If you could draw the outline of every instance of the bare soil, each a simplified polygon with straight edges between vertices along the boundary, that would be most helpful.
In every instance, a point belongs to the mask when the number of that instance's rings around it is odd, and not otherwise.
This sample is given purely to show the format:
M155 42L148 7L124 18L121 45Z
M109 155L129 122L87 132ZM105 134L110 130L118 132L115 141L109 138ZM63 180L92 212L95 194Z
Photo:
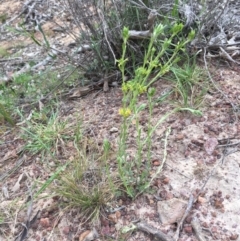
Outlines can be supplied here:
M167 128L171 126L171 133L168 140L166 163L163 170L153 183L151 188L154 193L144 193L135 200L131 200L127 198L116 200L117 205L124 208L102 217L98 224L81 224L76 209L66 214L58 205L57 197L36 200L33 204L31 218L38 213L36 220L28 231L27 240L116 240L143 241L154 240L154 236L141 231L128 232L127 234L121 234L121 228L139 220L146 223L172 237L176 232L176 224L181 218L191 195L197 198L186 218L179 236L178 241L196 241L200 240L194 231L191 222L194 216L198 219L206 240L216 240L220 241L239 240L240 228L240 157L239 153L240 135L240 66L220 67L215 58L211 64L214 81L224 93L225 97L213 88L207 94L201 110L204 115L197 117L188 113L178 113L168 119L157 129L153 139L154 159L153 157L152 172L154 173L162 161L163 155L163 141ZM41 183L51 176L56 167L44 164L37 155L33 156L27 154L21 155L21 151L25 143L20 137L21 125L1 133L0 156L0 174L1 180L0 209L2 213L11 212L13 205L16 213L8 213L9 220L1 224L0 231L0 240L15 240L16 236L22 231L27 215L27 208L19 209L28 199L31 184L24 180L37 180ZM112 148L116 150L121 120L118 111L121 106L122 94L120 87L111 87L108 92L92 92L85 96L74 100L62 100L62 118L70 118L73 124L77 121L73 118L80 113L96 142L102 141L105 137L111 142ZM44 58L40 48L27 38L7 32L1 39L0 46L6 48L11 53L15 53L16 43L23 42L23 53L36 53L39 59ZM48 36L52 43L58 44L63 49L68 49L67 45L75 41L67 34L52 31L53 24L49 19L44 28L49 28ZM0 15L7 12L9 19L20 13L24 1L10 0L5 0L0 3ZM157 122L164 114L172 108L170 104L155 106L153 116L153 122ZM168 82L161 80L156 83L157 96L161 95L162 91L171 86ZM92 239L84 239L83 235L86 230L95 230L99 237ZM71 142L69 148L60 161L63 163L71 159ZM14 167L17 163L21 163L7 179L2 179L3 175ZM3 68L5 75L10 75L13 70L6 67ZM213 145L214 141L218 141L211 151L208 145ZM117 132L112 132L111 128L116 128ZM143 113L143 126L146 118ZM20 19L16 19L13 24L17 23ZM55 2L49 1L53 7ZM22 54L23 59L29 57ZM201 189L201 195L196 197ZM147 101L142 97L141 102ZM232 105L237 108L234 112ZM65 109L70 110L64 114Z

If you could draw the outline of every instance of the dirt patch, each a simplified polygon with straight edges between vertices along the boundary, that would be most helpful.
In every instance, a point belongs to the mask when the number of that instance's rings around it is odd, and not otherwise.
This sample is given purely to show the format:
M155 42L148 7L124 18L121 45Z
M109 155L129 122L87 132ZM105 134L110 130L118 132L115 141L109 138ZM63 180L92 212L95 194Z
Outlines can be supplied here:
M8 14L7 15L7 17L10 18L16 14L20 13L19 12L19 10L22 6L22 1L16 0L17 1L13 1L9 0L10 1L2 1L0 5L0 15Z
M28 44L32 44L32 41L28 38L21 36L23 37L20 37L16 40L2 41L1 44L1 48L3 48L7 50L11 50L13 48L24 47L30 45Z

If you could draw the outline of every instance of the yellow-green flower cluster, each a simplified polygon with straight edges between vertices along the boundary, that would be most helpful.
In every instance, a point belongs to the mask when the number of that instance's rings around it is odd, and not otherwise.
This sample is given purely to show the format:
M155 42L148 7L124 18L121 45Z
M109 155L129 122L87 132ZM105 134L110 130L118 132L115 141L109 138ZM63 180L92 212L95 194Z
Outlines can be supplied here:
M139 94L142 94L146 92L147 90L147 86L141 85L142 84L137 84L137 90Z
M122 83L122 89L123 93L127 93L129 89L128 90L128 86L127 83L123 82L125 83Z
M131 111L130 108L120 108L119 110L119 114L125 118L129 117L131 115Z
M161 70L161 74L164 75L170 71L170 67L168 66L163 66Z
M125 94L126 93L129 91L134 92L135 90L138 94L142 94L146 92L147 90L147 86L146 86L143 84L137 83L134 81L130 81L128 82L124 82L122 85L122 90Z

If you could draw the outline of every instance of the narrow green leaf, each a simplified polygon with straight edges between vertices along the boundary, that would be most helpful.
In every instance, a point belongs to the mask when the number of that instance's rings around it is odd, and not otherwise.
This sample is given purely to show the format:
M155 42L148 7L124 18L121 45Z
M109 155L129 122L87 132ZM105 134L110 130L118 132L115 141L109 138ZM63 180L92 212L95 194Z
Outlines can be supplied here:
M0 103L0 113L4 118L7 122L13 126L15 125L15 124L9 113L5 110L4 106Z

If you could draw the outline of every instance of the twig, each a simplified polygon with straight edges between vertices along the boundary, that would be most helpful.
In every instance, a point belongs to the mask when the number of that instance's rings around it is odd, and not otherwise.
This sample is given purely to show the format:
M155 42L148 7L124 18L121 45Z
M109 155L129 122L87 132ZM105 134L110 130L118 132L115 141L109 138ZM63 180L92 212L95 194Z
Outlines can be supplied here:
M239 65L240 63L239 62L234 60L221 46L220 48L221 52L219 54L220 56L230 61Z
M185 220L190 211L195 200L194 199L193 195L191 194L189 199L187 207L183 216L178 224L178 226L175 234L173 239L175 240L173 241L177 241L179 239L179 235L180 231L182 228L183 223Z
M212 169L205 181L200 189L197 194L194 201L195 202L202 193L204 188L205 188L206 185L210 178L215 172L217 167L222 163L223 163L224 160L227 155L226 153L223 153L223 155L221 159L219 161Z
M200 189L195 197L194 198L192 194L191 193L187 207L183 216L178 225L177 231L176 232L174 236L174 240L177 241L179 237L180 230L182 229L182 225L185 219L189 213L191 209L193 204L197 201L198 198L202 193L205 187L211 176L215 173L216 169L223 161L226 155L225 153L223 156L219 161L212 169L210 173Z
M161 164L158 168L156 172L151 179L146 185L140 193L138 193L136 197L138 196L148 188L149 188L154 179L157 177L162 170L163 167L166 161L167 157L167 149L168 137L171 132L171 128L168 128L166 132L166 135L164 141L164 148L163 159Z
M1 59L0 58L0 62L6 62L14 60L17 60L22 61L22 57L13 57L15 58Z
M202 186L195 197L194 198L192 194L191 193L187 207L183 216L178 225L177 231L176 232L174 236L174 241L177 241L179 237L180 230L182 229L182 225L185 219L189 213L191 209L193 204L197 201L198 198L202 193L207 183L212 176L215 172L217 168L220 164L221 163L223 163L224 158L228 155L224 153L221 159L212 169ZM199 239L199 237L198 236L199 241L206 241L203 239ZM197 225L196 222L193 221L194 224L192 225ZM197 236L199 234L198 230L197 233L195 230ZM202 238L201 235L200 237Z
M34 11L35 6L37 3L35 0L32 5L28 7L28 13L26 14L24 23L27 23L27 20L30 16L31 18L31 16Z
M25 155L19 159L13 167L14 168L12 168L8 170L3 174L0 176L0 181L2 182L4 180L16 171L24 162L25 160L26 162L26 157Z
M140 230L151 234L154 235L155 238L157 238L157 240L166 241L173 241L173 239L165 234L161 231L155 228L144 222L140 222L136 224L137 228Z
M98 8L98 12L97 10L100 19L101 19L103 26L103 30L104 34L107 44L108 45L111 52L113 56L114 60L114 64L116 64L116 57L114 52L109 42L107 35L107 31L108 27L106 22L104 18L104 16L101 9Z
M48 97L56 90L67 80L69 76L70 76L75 72L78 67L78 66L74 68L62 81L49 92L45 97L41 98L40 102L41 101L42 101L46 99L48 98L46 97Z
M20 233L15 240L16 241L21 241L25 240L25 239L27 235L29 230L33 224L34 224L38 217L40 212L40 210L39 209L35 215L34 215L32 219L31 220L32 213L33 201L33 197L31 189L30 190L30 195L28 197L29 200L26 202L28 202L28 206L27 210L26 219L25 223L22 223L23 229Z
M238 145L240 144L240 141L235 143L230 143L221 145L217 145L217 148L226 147Z
M151 35L151 34L150 30L143 31L129 30L129 38L132 39L145 39L150 37Z
M194 217L191 222L191 224L198 240L199 241L206 241L206 240L202 233L202 228L201 228L199 220L195 217Z
M157 16L158 15L156 10L154 8L149 14L147 21L149 22L147 24L148 30L144 31L129 30L129 38L136 39L140 39L149 38L151 36L154 26L155 21Z
M8 25L23 14L25 13L28 7L28 5L30 5L33 1L34 0L31 0L27 1L25 4L24 2L24 7L22 11L17 15L12 18L7 22L3 25L1 26L1 30L6 26Z
M212 77L210 73L206 59L206 48L204 48L204 62L207 73L209 78L213 85L224 97L231 105L233 109L236 113L237 110L237 107L233 104L224 92L217 86ZM236 118L237 120L237 115Z
M170 165L166 163L166 167L167 166L173 170L186 178L190 180L191 180L193 179L183 174L181 171L177 170L177 168L175 168Z
M213 22L216 23L217 23L223 14L226 8L230 1L231 0L228 0L224 3L226 4L222 7L221 5L222 9L220 13L216 18L214 17L212 18L212 22L208 22L208 26L211 28L213 26ZM210 37L207 43L208 44L211 39ZM215 24L214 27L215 30L217 24ZM217 9L215 6L214 10ZM212 13L211 10L209 14L210 14ZM213 11L213 14L217 14L215 13Z
M52 59L55 59L53 58L57 55L57 51L53 50L52 49L52 53L49 53L47 57L43 60L37 64L30 68L30 70L33 70L38 68L38 67L47 65Z
M156 11L158 16L163 17L165 19L166 17L171 20L177 20L176 18L169 16L168 16L158 13L159 10L167 9L168 12L171 8L172 10L172 4L165 4L161 6L156 10L152 9L148 7L140 0L138 1L142 4L139 4L133 1L129 0L129 2L139 7L139 9L145 9L149 11L153 11L152 10Z
M239 152L238 148L233 148L235 149L231 150L224 149L224 158L222 158L222 164L223 166L224 162L225 157L230 155L236 152Z
M209 45L206 47L209 49L218 48L223 47L221 48L229 47L233 46L238 45L240 44L240 42L236 42L234 43L219 44Z
M40 66L48 64L57 54L57 51L53 50L52 51L52 52L48 54L48 56L43 60L37 64L31 67L29 64L27 64L21 69L13 74L13 77L8 77L4 78L4 82L6 83L12 81L12 78L15 77L15 78L20 75L28 71L34 70L35 69L39 67Z

